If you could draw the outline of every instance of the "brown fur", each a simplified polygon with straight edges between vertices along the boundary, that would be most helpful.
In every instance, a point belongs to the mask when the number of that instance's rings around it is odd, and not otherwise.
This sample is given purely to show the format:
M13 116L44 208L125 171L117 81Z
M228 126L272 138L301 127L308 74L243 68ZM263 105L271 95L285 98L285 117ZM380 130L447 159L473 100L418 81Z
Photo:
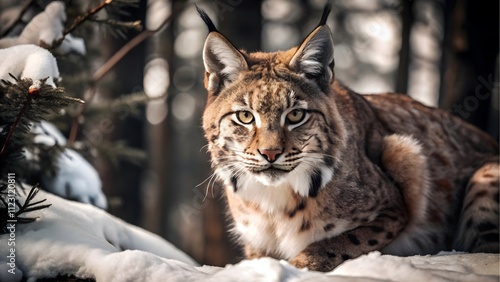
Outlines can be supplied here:
M381 160L387 172L400 187L406 187L403 191L403 197L405 201L409 216L410 221L407 226L415 224L425 220L429 193L429 179L427 163L427 159L423 153L422 147L414 138L409 135L402 135L395 134L384 137Z

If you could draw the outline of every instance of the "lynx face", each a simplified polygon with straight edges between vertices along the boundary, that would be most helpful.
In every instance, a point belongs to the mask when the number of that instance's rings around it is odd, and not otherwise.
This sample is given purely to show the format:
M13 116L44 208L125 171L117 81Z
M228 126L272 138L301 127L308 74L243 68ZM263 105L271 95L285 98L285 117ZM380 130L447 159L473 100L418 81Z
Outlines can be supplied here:
M332 178L334 157L331 153L332 147L328 141L331 135L327 110L293 84L283 80L275 79L267 83L249 81L239 86L245 90L232 93L224 93L208 108L221 108L212 121L217 121L215 130L219 131L218 136L213 135L210 141L213 162L219 174L225 178L231 179L235 190L239 189L238 184L244 185L253 178L265 186L274 186L284 184L291 185L295 191L305 196L314 191L309 190L311 185L323 185ZM208 133L212 131L209 126Z
M205 83L209 96L203 122L211 153L213 166L218 176L236 191L260 193L259 187L264 186L268 189L289 187L301 196L315 196L319 190L331 180L338 154L344 145L344 127L332 98L329 85L333 75L329 66L333 60L333 54L324 51L324 46L332 43L329 28L324 25L316 29L306 40L301 47L284 52L268 53L248 53L236 50L228 40L216 31L210 32L205 45L204 60L206 70Z

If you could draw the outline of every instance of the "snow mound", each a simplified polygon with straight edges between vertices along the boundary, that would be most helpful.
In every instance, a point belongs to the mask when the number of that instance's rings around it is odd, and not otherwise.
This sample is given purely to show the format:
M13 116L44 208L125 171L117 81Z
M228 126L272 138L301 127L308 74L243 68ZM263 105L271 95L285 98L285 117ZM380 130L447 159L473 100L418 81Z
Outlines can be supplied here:
M193 266L197 264L188 256L158 236L127 223L91 205L66 200L40 190L36 200L46 198L51 207L30 213L30 216L37 216L38 220L29 224L15 224L15 246L8 246L8 239L12 237L9 233L0 236L0 246L1 260L6 260L8 254L12 252L11 247L15 249L15 275L7 271L9 267L4 261L0 262L0 281L15 281L14 277L20 273L27 277L39 278L44 277L55 277L59 275L71 274L84 278L92 278L102 275L102 271L114 272L112 265L108 266L116 258L118 264L129 272L138 272L142 257L153 257L162 261L166 258L177 260L177 264ZM150 253L127 251L123 250L141 250ZM25 196L21 193L18 198L23 202ZM128 265L121 265L128 261Z
M41 179L41 188L64 198L92 204L103 209L107 209L107 201L102 189L102 183L98 173L90 163L78 153L71 149L65 148L57 160L57 173L53 175L42 172ZM31 131L35 135L34 140L35 143L44 144L48 146L58 145L62 146L66 145L66 139L58 129L52 124L42 120L40 123L34 125Z
M46 198L51 207L31 214L40 217L37 221L26 225L16 224L14 248L7 245L11 234L0 235L0 247L1 259L5 260L11 248L15 251L15 270L10 272L9 263L0 262L0 281L20 281L23 277L36 279L68 274L83 278L93 278L99 281L287 281L472 281L499 281L499 254L475 254L453 253L431 256L397 257L374 252L346 262L329 273L310 272L305 269L297 269L287 262L268 258L245 260L237 264L224 267L198 266L192 259L158 236L124 222L91 205L68 201L46 192L40 191L38 198Z
M498 254L480 254L450 253L445 255L400 257L388 255L383 255L379 252L373 252L353 260L348 261L336 268L331 274L350 277L367 277L384 281L476 281L497 281L500 279L499 275L500 267Z
M92 165L78 153L71 149L66 148L59 156L57 163L57 175L47 175L42 172L41 183L43 189L65 198L91 204L103 209L107 209L107 202L106 197L102 191L102 184L99 175Z

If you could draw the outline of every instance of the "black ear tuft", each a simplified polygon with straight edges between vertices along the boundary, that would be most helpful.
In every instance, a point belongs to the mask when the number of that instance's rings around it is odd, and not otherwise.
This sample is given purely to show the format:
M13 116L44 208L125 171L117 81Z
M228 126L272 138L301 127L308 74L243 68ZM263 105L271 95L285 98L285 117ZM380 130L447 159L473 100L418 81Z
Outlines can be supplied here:
M214 24L210 18L203 9L199 8L196 4L195 6L201 18L204 22L208 28L209 32L217 32L217 30Z
M323 11L322 17L318 25L306 38L298 48L295 54L289 62L289 67L293 70L307 78L316 80L322 88L328 89L333 77L333 68L334 64L333 49L333 40L330 29L326 24L327 19L331 10L331 3L328 2Z
M326 22L331 11L331 2L329 1L325 6L320 21L318 25L318 27L326 24Z

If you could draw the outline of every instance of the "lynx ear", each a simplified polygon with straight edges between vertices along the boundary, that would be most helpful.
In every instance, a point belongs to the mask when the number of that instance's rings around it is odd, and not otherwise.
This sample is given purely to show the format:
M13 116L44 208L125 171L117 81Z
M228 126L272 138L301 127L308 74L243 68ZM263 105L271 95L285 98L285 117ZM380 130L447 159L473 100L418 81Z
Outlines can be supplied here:
M206 72L209 74L209 80L208 87L210 90L214 90L218 88L221 81L226 85L235 80L241 71L248 69L247 62L241 53L223 36L217 32L211 32L208 36L205 42L203 53L203 59Z
M215 91L220 87L222 82L225 85L235 80L241 71L248 69L248 65L242 53L235 48L222 34L217 31L212 21L204 11L197 7L198 13L209 29L209 33L206 39L203 52L203 60L206 72L208 75L208 83L205 84L208 91Z
M304 75L308 78L316 79L320 83L330 83L332 79L333 75L334 58L333 57L333 41L330 29L326 24L326 20L330 11L330 5L327 5L323 11L323 15L319 24L306 38L299 47L289 63L290 68L295 71Z

